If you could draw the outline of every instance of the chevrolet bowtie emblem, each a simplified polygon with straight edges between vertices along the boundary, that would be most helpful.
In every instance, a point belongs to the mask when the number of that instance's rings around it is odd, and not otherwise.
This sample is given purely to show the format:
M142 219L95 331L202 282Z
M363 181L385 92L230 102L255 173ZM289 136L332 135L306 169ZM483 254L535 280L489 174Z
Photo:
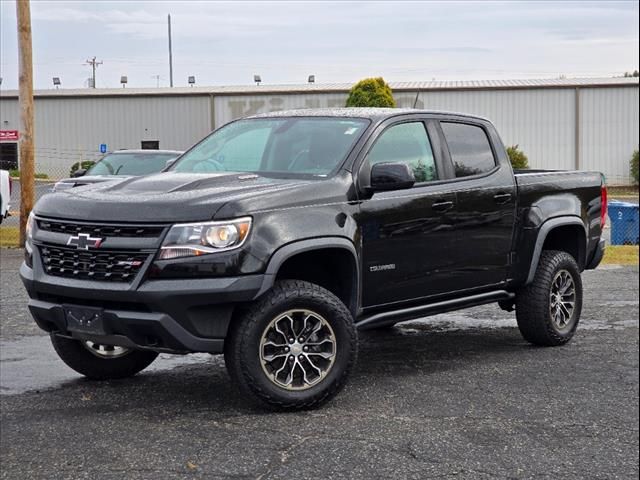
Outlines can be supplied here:
M83 234L81 233L76 236L72 236L67 240L67 245L71 246L75 246L79 249L87 250L90 248L99 248L103 240L102 238L92 237L88 234Z

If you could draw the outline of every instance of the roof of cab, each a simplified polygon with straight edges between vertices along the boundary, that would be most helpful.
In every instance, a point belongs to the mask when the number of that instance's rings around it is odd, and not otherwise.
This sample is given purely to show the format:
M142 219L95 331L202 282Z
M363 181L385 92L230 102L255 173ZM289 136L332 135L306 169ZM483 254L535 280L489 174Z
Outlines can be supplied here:
M303 109L287 110L258 114L245 118L263 118L286 117L332 117L355 118L362 118L377 121L397 116L416 114L443 115L461 117L468 117L483 120L487 120L486 118L469 114L431 110L423 110L407 108L365 108L349 107L347 108L331 108Z

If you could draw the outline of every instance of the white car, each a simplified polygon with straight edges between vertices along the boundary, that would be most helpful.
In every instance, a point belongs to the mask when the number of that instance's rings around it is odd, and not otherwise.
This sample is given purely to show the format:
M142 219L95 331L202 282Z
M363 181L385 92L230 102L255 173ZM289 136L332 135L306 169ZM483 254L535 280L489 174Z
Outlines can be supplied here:
M9 216L10 201L11 189L12 188L10 176L8 171L4 170L0 170L0 224L7 217Z

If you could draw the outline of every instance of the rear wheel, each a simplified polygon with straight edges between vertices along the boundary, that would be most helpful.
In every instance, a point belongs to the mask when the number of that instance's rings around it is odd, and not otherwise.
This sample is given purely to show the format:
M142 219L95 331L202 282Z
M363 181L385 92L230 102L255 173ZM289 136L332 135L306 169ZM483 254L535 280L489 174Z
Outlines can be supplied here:
M272 289L235 320L229 336L225 344L225 361L231 376L243 391L270 406L285 409L314 408L336 395L343 386L356 359L357 351L357 335L351 314L342 302L330 292L314 284L302 281L288 280L279 282Z
M133 376L147 367L157 358L158 352L136 350L125 347L105 345L93 342L73 339L51 334L51 340L55 350L64 363L77 372L91 379L102 380L122 378Z
M581 278L579 268L574 258L566 252L549 250L542 252L534 279L532 283L518 292L516 299L516 315L519 328L524 338L534 344L544 346L556 346L566 344L573 336L577 328L581 312L583 295Z

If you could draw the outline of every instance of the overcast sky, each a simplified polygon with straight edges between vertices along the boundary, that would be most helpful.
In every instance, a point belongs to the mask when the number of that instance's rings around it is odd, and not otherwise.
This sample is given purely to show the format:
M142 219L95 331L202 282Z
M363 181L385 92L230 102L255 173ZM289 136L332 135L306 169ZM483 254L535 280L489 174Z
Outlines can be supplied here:
M35 88L52 88L51 78L59 75L65 88L85 87L91 69L82 63L94 56L102 62L97 73L97 87L119 87L120 75L128 75L130 87L156 86L156 75L160 75L159 86L168 86L167 13L172 15L174 55L174 85L185 86L189 75L196 75L197 85L230 85L251 84L254 74L260 74L265 84L302 83L313 73L318 83L353 82L363 77L383 75L387 81L497 79L614 76L638 68L639 46L639 2L544 2L326 2L102 1L93 0L59 1L31 0ZM17 89L18 67L15 1L0 0L0 44L2 89Z

